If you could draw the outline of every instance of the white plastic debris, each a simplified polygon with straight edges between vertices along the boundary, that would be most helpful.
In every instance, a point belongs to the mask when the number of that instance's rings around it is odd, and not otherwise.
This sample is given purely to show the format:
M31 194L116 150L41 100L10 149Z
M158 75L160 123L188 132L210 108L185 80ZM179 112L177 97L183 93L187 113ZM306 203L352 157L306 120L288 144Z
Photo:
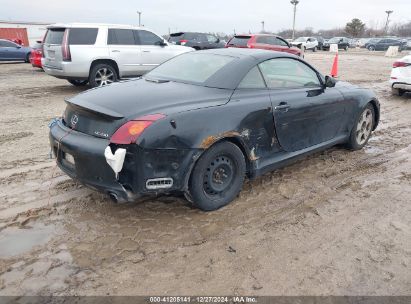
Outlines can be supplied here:
M111 149L108 145L105 150L104 155L108 164L113 170L117 180L118 178L118 174L122 169L123 166L126 153L126 149L120 148L117 149L114 154L112 153Z

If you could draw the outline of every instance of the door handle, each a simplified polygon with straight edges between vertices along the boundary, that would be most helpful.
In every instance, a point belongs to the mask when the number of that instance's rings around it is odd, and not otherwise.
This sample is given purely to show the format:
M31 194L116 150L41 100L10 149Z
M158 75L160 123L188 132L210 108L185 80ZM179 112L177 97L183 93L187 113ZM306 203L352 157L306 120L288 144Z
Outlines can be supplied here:
M289 105L285 102L280 102L279 105L278 105L273 109L278 110L288 110L289 107L290 109L290 105Z
M112 52L120 52L120 50L112 50Z
M143 50L143 52L148 53L152 52L148 50Z

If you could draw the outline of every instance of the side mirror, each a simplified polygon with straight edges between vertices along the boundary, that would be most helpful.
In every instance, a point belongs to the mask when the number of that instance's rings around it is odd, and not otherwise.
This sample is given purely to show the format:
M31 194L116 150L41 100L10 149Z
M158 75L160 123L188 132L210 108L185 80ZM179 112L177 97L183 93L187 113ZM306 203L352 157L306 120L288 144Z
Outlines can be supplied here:
M156 45L163 47L168 45L164 40L162 41L155 42L155 46Z
M336 83L337 82L335 78L332 77L327 75L326 77L325 75L325 87L329 87L330 88L335 87Z

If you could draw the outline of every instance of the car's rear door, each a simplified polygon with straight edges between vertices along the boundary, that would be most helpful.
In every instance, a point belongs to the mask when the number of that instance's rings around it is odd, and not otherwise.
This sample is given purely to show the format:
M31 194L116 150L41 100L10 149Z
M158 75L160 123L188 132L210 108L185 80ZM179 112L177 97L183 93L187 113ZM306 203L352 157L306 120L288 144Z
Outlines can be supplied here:
M278 139L282 148L287 151L297 151L332 139L341 134L342 120L342 115L344 115L344 107L343 96L336 88L330 88L324 89L318 73L305 63L297 59L289 58L276 58L264 62L259 65L265 80L270 90L270 95L273 109L274 121Z
M44 54L43 52L44 60L44 66L51 68L58 69L62 69L63 56L62 51L62 47L61 47L63 40L64 33L67 28L61 27L56 27L54 28L49 28L45 36L44 45Z
M120 77L127 76L131 76L140 75L144 72L141 65L142 63L141 49L136 39L134 30L130 29L109 28L108 30L107 41L110 57L117 62L120 72Z

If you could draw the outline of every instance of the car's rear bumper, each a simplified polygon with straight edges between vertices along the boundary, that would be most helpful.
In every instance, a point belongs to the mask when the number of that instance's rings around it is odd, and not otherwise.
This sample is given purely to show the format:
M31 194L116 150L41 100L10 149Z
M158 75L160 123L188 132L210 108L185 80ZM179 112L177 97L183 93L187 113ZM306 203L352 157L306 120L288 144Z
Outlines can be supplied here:
M89 66L82 64L76 64L73 62L62 62L59 67L49 65L43 57L41 63L43 68L46 73L57 78L66 79L73 79L84 80L88 79L89 75Z
M108 139L99 138L75 131L66 127L60 119L50 127L49 137L51 146L56 157L58 166L69 176L94 189L108 194L117 197L119 201L133 201L142 196L146 195L182 191L186 189L190 172L196 160L202 151L195 149L178 150L170 149L157 149L153 150L143 149L134 144L120 147L127 150L123 167L117 179L113 171L107 162L104 154L105 150L110 143ZM172 179L172 183L170 187L148 188L147 182L158 179ZM74 165L65 159L68 152L74 159ZM121 146L112 146L114 151Z
M403 83L399 82L396 82L392 83L392 88L396 89L400 89L408 91L411 91L411 83Z

